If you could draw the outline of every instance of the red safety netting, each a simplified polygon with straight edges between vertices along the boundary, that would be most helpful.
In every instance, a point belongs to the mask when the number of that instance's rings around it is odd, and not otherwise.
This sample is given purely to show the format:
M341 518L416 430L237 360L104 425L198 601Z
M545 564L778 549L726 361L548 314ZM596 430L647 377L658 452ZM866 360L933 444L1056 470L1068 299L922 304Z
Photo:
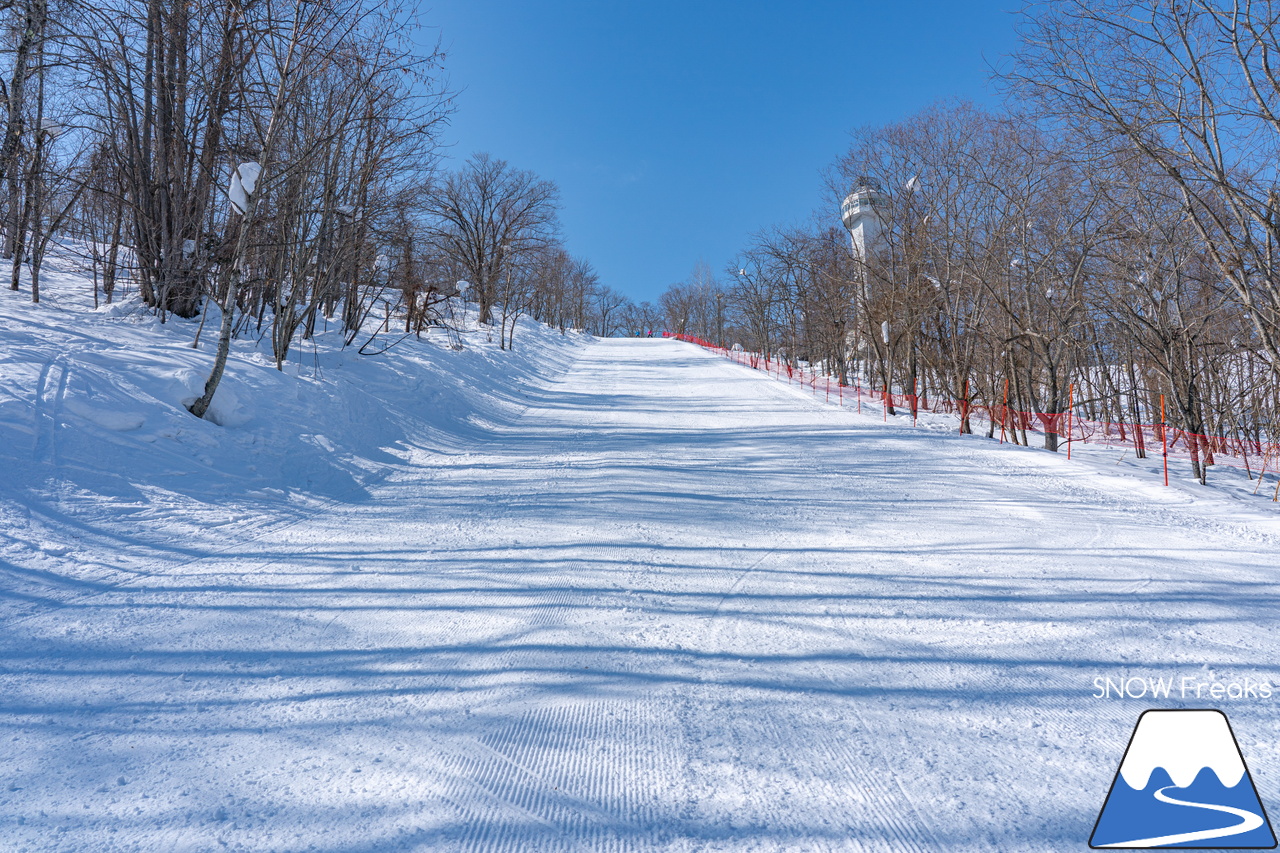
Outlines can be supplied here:
M1035 435L1056 434L1067 451L1074 442L1127 449L1140 457L1160 457L1196 461L1206 465L1224 465L1241 468L1252 476L1280 471L1280 442L1233 437L1199 435L1165 425L1094 421L1077 417L1073 412L1046 413L1018 411L1006 406L987 406L964 400L931 399L912 393L895 393L885 389L876 390L856 384L845 385L811 368L796 366L755 353L726 348L692 336L664 332L664 336L689 342L785 381L800 385L836 404L861 407L864 401L880 406L886 418L891 411L916 417L921 411L956 415L963 424L966 415L975 430L974 420L986 422L1001 441L1014 440L1012 433Z

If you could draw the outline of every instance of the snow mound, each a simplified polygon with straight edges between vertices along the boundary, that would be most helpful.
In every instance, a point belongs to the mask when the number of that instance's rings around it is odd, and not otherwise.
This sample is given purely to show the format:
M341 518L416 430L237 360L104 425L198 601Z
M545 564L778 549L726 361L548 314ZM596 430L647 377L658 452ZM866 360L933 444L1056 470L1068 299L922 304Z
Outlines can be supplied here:
M312 341L296 341L282 372L269 352L269 328L252 328L235 344L207 419L197 419L186 409L201 393L213 359L216 307L195 350L199 322L172 318L162 324L126 290L113 305L93 308L92 283L67 254L49 260L40 305L30 304L28 292L0 293L0 530L0 558L24 565L55 553L45 543L74 552L83 538L122 537L146 551L207 542L230 513L250 525L264 510L311 511L320 502L367 501L375 484L429 456L452 453L525 410L528 393L568 367L585 341L581 334L564 335L528 320L519 322L514 351L499 349L498 336L457 311L456 331L434 326L420 338L385 331L371 352L398 341L381 355L361 355L356 351L367 335L345 348L339 324L328 320ZM81 571L64 560L58 573Z

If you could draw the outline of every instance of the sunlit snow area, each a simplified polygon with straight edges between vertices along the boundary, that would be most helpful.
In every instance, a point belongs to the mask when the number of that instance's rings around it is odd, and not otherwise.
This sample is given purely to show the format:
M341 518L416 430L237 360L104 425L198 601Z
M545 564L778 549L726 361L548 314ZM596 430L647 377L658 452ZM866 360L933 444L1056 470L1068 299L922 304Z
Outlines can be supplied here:
M297 346L283 373L249 335L237 343L209 422L187 413L212 363L212 332L191 348L199 321L159 321L130 298L93 310L90 284L52 259L41 304L0 291L0 851L108 851L1051 851L1084 850L1139 713L1148 708L1218 708L1226 712L1263 804L1280 809L1280 510L1240 474L1214 473L1204 488L1180 468L1165 489L1155 459L1140 469L1099 447L1063 455L954 434L942 416L920 428L868 406L860 414L685 343L656 339L594 339L522 322L510 352L458 307L459 333L439 328L368 357L331 335ZM1270 682L1272 696L1096 698L1096 678L1183 678L1202 685Z

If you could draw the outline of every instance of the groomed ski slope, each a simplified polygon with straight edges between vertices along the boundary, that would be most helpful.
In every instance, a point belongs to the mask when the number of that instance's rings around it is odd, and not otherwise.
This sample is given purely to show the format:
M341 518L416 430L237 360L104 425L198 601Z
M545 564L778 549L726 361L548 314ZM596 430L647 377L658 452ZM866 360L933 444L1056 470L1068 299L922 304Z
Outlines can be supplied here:
M477 429L450 454L416 450L361 502L342 501L287 522L263 516L255 536L238 527L219 548L201 548L112 584L91 585L55 605L34 604L3 625L0 685L0 849L44 851L700 850L1036 851L1083 850L1139 712L1149 707L1221 707L1228 713L1264 804L1280 811L1280 529L1266 512L1108 472L1102 464L932 432L819 404L805 393L677 341L605 339L579 348L572 366L527 391L526 407ZM1277 684L1276 699L1203 700L1094 699L1095 676L1158 676Z

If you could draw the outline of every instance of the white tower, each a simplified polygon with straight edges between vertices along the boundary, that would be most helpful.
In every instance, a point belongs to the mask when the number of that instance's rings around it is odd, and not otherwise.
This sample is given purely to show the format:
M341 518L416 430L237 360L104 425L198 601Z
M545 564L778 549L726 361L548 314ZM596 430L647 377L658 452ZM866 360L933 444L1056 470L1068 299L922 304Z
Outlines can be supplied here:
M883 223L881 216L886 201L875 182L866 177L860 177L855 190L842 201L842 222L851 235L853 255L858 262L865 262L869 251L873 250L878 241ZM874 344L873 338L866 336L860 325L848 334L846 345L853 354L870 350ZM858 278L854 298L860 310L866 311L870 298L870 288L865 269L859 269L856 274Z
M851 235L854 254L859 260L865 260L867 252L873 249L878 239L883 222L881 215L885 202L884 197L874 182L864 177L859 179L858 187L843 200L842 207L842 221Z

